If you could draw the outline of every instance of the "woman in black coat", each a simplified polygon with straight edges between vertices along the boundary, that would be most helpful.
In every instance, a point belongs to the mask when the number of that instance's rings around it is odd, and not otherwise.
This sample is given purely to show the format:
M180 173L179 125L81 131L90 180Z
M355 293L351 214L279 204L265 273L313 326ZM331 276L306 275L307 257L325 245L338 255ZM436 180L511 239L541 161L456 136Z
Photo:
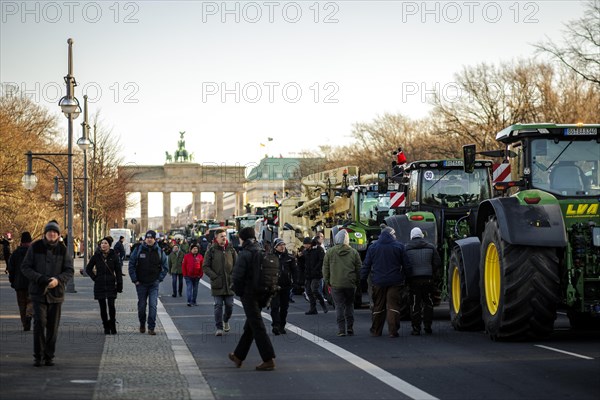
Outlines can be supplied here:
M116 316L115 301L117 296L117 292L121 293L123 288L122 269L122 265L119 257L114 250L110 248L110 243L107 237L101 240L100 247L92 257L86 267L86 272L94 282L94 299L98 300L100 307L100 312L105 334L116 334Z

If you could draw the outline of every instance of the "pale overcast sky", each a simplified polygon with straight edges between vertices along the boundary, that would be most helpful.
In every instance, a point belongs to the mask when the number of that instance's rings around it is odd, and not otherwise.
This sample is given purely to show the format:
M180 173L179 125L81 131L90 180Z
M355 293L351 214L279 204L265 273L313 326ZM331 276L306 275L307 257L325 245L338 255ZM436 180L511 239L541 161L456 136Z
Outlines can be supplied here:
M125 162L143 165L163 164L166 151L175 151L180 131L186 131L186 146L198 163L256 164L265 154L291 156L302 149L314 149L321 144L339 145L348 141L352 123L369 121L385 112L400 113L413 118L425 117L430 108L426 101L435 87L452 88L454 75L464 66L484 62L497 63L535 55L532 45L548 36L560 40L563 24L581 17L584 3L575 1L263 1L254 2L150 1L43 2L1 1L0 81L15 83L29 96L59 115L58 101L64 94L63 78L67 72L67 38L74 38L74 74L77 80L76 96L81 100L87 92L91 114L100 109L103 124L119 136ZM151 209L161 215L162 206L151 198ZM172 207L183 206L187 197L179 203L174 197ZM80 136L80 120L76 120L76 137ZM268 148L259 146L271 137Z

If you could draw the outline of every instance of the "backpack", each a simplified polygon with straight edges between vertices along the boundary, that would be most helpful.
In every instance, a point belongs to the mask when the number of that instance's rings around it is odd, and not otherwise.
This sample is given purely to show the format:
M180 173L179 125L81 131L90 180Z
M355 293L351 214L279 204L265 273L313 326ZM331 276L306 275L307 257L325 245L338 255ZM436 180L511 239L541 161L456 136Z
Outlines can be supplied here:
M279 269L279 258L274 254L265 252L261 250L255 253L255 257L259 259L253 264L255 265L254 276L254 292L261 294L272 294L278 291L279 289L278 283L280 270Z

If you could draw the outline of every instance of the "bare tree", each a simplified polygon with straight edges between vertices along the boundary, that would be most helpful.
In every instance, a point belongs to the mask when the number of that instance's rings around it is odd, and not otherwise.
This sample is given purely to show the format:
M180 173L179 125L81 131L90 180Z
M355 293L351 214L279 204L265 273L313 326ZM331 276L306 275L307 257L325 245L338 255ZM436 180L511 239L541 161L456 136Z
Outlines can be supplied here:
M53 178L57 173L49 164L35 160L33 166L38 178L38 184L34 191L26 191L21 184L21 179L26 168L26 159L25 152L30 149L34 152L60 152L64 150L53 141L58 134L56 118L50 115L48 111L34 103L28 98L20 93L14 88L3 86L0 98L0 177L0 232L8 231L19 232L26 230L30 231L34 237L40 234L45 223L52 217L62 222L61 205L55 205L48 199L53 187ZM66 156L64 161L58 158L53 161L62 169L62 163L66 163Z
M577 20L567 23L563 32L563 44L557 44L549 39L533 46L541 53L547 53L573 71L584 79L596 84L600 86L600 0L591 0L587 2L583 16Z

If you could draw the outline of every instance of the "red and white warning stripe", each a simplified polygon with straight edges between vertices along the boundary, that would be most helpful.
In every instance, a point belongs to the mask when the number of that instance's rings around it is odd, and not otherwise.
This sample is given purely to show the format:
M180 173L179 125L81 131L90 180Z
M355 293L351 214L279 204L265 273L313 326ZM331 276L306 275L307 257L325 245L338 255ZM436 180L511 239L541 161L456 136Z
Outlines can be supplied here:
M397 207L404 207L406 203L405 194L404 192L390 192L390 207L394 208Z
M493 176L493 183L506 182L510 182L511 178L511 168L509 163L503 163L499 164L492 164Z

